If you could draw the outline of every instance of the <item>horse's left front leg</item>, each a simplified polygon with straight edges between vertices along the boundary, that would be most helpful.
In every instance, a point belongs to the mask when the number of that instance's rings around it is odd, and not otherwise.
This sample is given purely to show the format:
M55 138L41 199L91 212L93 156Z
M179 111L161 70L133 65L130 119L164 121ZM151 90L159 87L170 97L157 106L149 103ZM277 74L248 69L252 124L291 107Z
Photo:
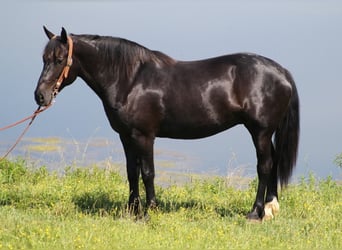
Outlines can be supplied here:
M153 149L150 149L148 153L147 151L146 154L142 156L142 160L141 171L142 177L146 192L146 203L147 209L152 208L156 208L157 204L156 201L154 184L155 172L153 160Z
M124 148L126 159L126 163L127 173L129 184L129 195L128 208L130 212L138 216L140 204L139 187L139 177L141 168L135 144L132 138L128 136L120 135L121 140Z
M146 213L148 208L155 208L157 204L156 203L155 191L154 182L155 175L154 160L153 150L154 140L154 136L146 135L136 132L134 134L134 138L137 144L137 148L140 162L142 179L145 187L146 193Z

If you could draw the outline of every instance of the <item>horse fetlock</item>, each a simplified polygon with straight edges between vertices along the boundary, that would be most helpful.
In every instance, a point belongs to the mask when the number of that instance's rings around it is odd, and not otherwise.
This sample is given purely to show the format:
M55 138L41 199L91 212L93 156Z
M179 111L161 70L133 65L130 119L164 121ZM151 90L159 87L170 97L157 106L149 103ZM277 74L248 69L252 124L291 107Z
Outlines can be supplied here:
M140 213L142 209L141 210L141 206L140 197L130 197L128 205L128 209L130 213L136 215Z
M273 219L278 212L279 212L280 208L278 201L276 197L274 197L272 201L265 204L265 208L264 209L265 217L264 215L263 220L268 220Z
M153 210L157 208L157 203L155 199L152 199L147 206L149 208L147 209L152 209Z

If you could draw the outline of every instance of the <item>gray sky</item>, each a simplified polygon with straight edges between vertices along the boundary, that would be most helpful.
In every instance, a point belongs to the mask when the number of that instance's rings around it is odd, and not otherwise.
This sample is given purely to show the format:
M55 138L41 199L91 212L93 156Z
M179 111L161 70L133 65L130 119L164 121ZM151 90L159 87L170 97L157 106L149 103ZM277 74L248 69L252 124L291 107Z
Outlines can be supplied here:
M199 59L237 52L253 52L272 58L290 70L294 77L298 88L301 104L301 128L300 149L297 167L295 174L300 175L311 171L322 177L332 174L334 178L341 179L341 171L333 163L334 157L342 151L342 134L340 130L342 123L342 86L340 74L342 70L342 31L342 1L239 1L110 1L3 1L0 10L1 35L0 44L0 73L1 77L0 108L0 128L31 113L37 107L32 96L42 68L42 52L47 40L42 28L43 24L55 33L59 33L62 26L69 32L77 34L85 33L117 36L132 40L152 49L161 51L176 59L185 60ZM36 137L59 136L67 138L71 136L80 140L91 136L108 137L119 144L118 136L111 130L104 114L100 100L86 85L82 80L78 80L59 95L54 106L38 118L26 137ZM242 127L237 127L211 138L193 141L157 140L156 148L173 149L186 152L198 159L204 167L217 168L224 173L232 154L236 155L238 164L251 166L255 169L255 152L248 132ZM0 133L0 141L13 141L20 132L21 128Z

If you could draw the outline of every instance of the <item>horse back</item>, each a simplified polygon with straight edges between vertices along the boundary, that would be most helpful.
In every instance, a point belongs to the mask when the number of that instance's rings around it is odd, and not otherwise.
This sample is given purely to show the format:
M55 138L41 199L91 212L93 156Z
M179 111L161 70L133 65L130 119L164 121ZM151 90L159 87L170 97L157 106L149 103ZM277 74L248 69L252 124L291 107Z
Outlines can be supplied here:
M271 110L289 85L286 81L283 68L271 60L264 57L252 54L234 54L199 61L185 62L178 61L173 64L163 66L151 64L144 65L138 73L126 102L126 112L132 117L131 122L138 126L142 127L148 132L160 137L165 137L189 139L206 137L220 132L238 124L251 120L267 123L271 121L272 117L258 119Z

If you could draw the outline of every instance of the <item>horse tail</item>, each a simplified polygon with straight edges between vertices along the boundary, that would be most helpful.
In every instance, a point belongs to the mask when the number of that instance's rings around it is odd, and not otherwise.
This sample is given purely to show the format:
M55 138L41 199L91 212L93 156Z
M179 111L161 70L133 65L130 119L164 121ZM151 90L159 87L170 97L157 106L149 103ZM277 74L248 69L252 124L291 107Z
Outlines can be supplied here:
M290 73L287 69L285 74L287 79L291 84L292 88L292 94L287 111L281 122L276 130L274 139L275 145L275 153L278 171L278 180L282 187L287 185L291 176L296 163L298 150L299 138L300 124L299 103L299 99L297 89L293 78Z

